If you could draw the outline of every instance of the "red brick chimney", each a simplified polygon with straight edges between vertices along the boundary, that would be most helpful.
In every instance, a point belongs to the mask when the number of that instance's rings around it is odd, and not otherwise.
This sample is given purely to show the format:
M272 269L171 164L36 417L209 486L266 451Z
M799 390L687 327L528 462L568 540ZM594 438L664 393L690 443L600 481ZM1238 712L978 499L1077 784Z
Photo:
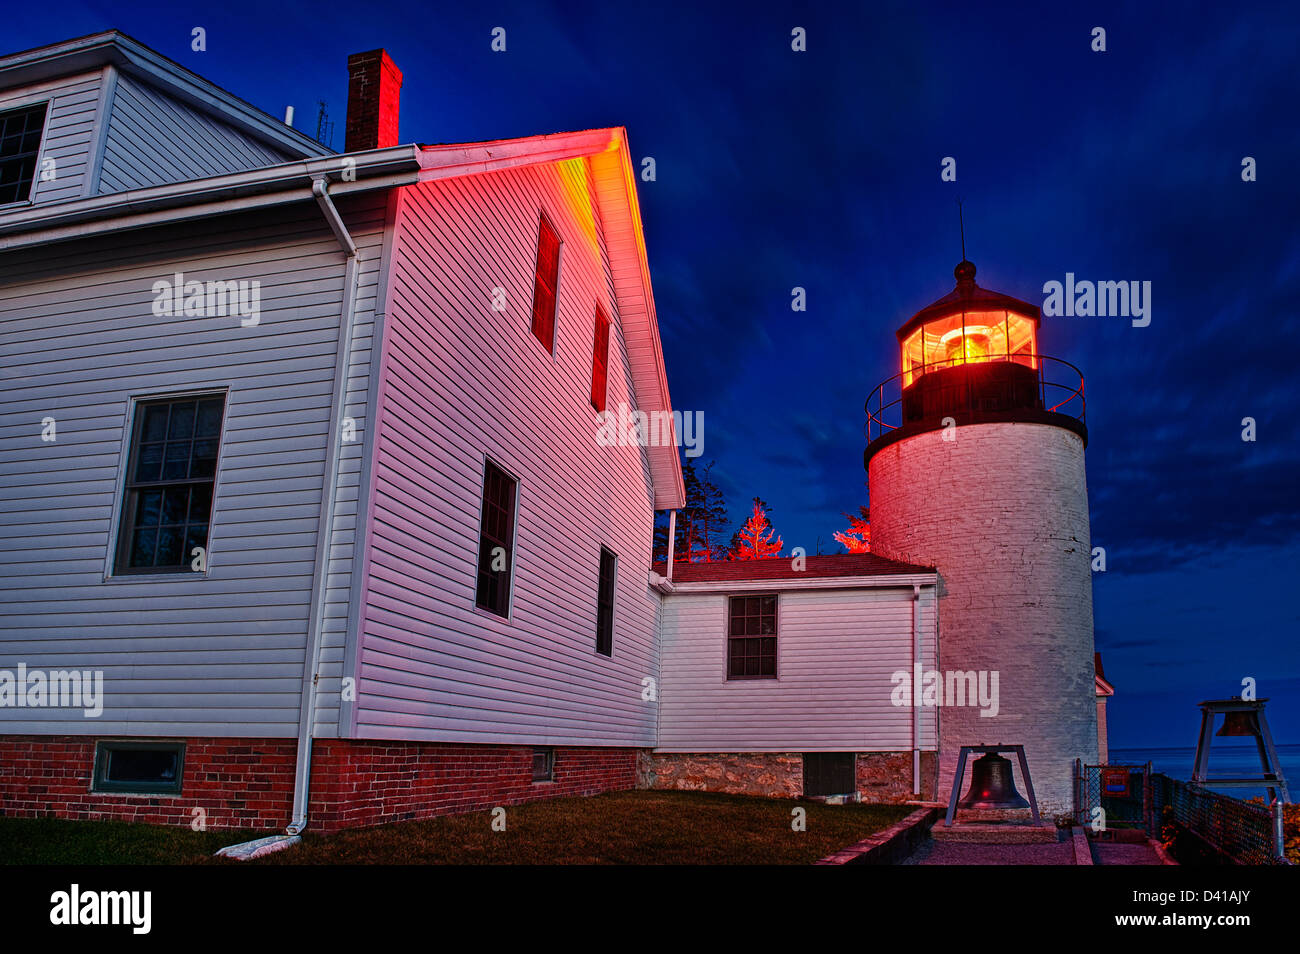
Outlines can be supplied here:
M398 144L400 88L403 76L383 48L367 52L354 54L348 57L349 83L345 138L345 151L349 152L394 146Z

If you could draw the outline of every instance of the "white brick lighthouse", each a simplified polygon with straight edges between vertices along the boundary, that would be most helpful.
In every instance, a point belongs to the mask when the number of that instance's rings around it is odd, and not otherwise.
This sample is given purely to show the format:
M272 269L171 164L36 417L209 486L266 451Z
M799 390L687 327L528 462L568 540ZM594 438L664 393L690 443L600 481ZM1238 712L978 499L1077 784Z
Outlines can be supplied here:
M1048 816L1073 810L1073 761L1098 762L1089 527L1084 458L1087 437L1082 376L1071 364L1038 353L1039 308L976 285L974 264L964 260L955 268L955 291L917 313L900 328L901 373L878 387L868 401L868 445L864 454L869 483L872 552L891 559L936 566L941 578L939 609L939 672L997 673L998 701L996 716L972 702L957 706L947 697L939 711L939 798L947 801L961 745L1023 744L1040 809Z

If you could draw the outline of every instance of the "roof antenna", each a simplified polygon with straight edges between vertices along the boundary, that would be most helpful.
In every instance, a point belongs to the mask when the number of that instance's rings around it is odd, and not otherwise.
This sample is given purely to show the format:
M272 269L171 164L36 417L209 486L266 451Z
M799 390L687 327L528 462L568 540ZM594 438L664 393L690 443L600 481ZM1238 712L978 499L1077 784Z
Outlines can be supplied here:
M957 200L959 215L959 225L961 240L962 260L966 261L966 254L964 240L964 220L962 208L962 200L959 196Z

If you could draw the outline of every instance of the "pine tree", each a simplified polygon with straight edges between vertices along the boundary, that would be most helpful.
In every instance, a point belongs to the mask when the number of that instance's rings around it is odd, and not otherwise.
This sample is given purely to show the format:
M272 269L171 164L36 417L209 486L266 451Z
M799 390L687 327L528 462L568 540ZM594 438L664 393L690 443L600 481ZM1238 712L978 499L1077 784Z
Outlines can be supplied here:
M705 562L727 558L726 547L720 544L729 522L725 498L711 478L712 461L706 468L698 469L694 460L686 458L682 465L685 500L683 507L677 511L676 534L673 547L674 562ZM654 561L661 562L666 561L668 534L668 517L666 513L656 515L653 543Z
M712 479L711 470L716 462L711 461L705 469L700 481L703 501L700 517L703 529L702 538L703 549L705 553L704 559L708 561L728 559L728 546L723 542L725 533L730 521L724 496Z
M769 523L766 503L756 496L753 500L753 508L751 516L733 538L732 555L735 560L751 560L778 556L783 545L782 539L778 537L772 542L775 532Z
M850 521L847 531L833 533L834 539L846 547L849 553L864 553L870 551L870 529L869 506L859 506L860 515L856 516L846 513L841 514Z

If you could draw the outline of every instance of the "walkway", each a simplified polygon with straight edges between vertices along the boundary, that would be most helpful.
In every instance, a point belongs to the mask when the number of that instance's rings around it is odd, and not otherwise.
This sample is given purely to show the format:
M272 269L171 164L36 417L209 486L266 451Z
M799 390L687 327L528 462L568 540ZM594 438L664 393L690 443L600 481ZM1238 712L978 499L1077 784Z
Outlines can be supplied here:
M979 844L927 841L900 864L908 865L1074 865L1074 851L1072 842L1067 839L1053 844Z

